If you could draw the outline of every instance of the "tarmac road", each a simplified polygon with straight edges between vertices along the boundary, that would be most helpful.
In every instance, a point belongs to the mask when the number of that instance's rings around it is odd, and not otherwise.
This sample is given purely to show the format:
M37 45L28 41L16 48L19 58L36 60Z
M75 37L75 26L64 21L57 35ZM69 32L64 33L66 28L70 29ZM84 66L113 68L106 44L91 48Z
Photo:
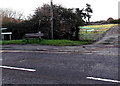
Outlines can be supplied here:
M106 79L118 80L118 56L116 55L103 55L95 54L91 54L67 53L54 53L38 52L32 51L34 52L13 52L10 50L12 52L3 52L2 55L3 58L2 59L3 66L16 67L20 69L4 68L3 67L2 76L2 83L5 84L116 84L116 83L104 81L95 80L87 79L87 77L96 77ZM20 68L29 69L34 70L36 71L21 70Z

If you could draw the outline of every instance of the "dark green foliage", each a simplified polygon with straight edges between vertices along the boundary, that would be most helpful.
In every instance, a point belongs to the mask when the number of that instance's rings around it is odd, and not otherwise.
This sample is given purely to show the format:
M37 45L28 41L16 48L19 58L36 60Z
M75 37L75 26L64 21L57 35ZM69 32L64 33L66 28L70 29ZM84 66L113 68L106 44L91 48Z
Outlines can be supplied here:
M120 19L116 20L114 20L109 23L120 24Z
M51 34L50 33L51 29L50 27L51 23L50 22L51 20L50 5L46 4L41 7L38 7L35 11L34 15L31 18L31 19L21 22L17 23L18 22L14 23L16 22L5 23L4 22L3 27L7 27L9 29L6 31L9 31L13 33L12 35L12 39L22 39L24 37L25 33L35 33L39 31L41 31L44 35L44 37L42 38L50 39ZM83 21L82 17L85 17L82 15L82 11L78 9L77 8L75 13L73 13L73 9L71 9L65 8L60 5L53 5L54 19L53 18L54 24L54 39L65 39L78 40L79 38L78 36L79 30L78 26L80 26L84 25L85 22Z
M73 9L68 9L63 7L59 5L57 6L58 5L53 5L54 19L53 18L54 24L54 39L69 39L76 40L74 39L78 40L78 37L75 35L78 34L79 30L78 26L83 25L84 23L84 21L83 21L81 16L76 12L77 13L73 13ZM35 28L40 28L37 30L39 30L45 34L44 38L45 37L46 38L50 38L50 28L51 30L50 25L50 20L51 16L50 11L50 6L45 4L46 5L42 5L44 6L40 8L40 7L36 9L35 13L31 20L31 21L35 21L36 22L36 26L38 26Z
M35 30L35 28L33 24L33 22L29 21L26 21L18 23L16 22L17 23L13 22L6 23L4 24L3 22L2 27L5 27L9 29L5 30L7 32L12 32L12 39L22 39L24 37L25 33L35 32L38 30Z
M86 4L86 10L85 8L86 14L87 19L88 18L86 22L89 24L90 23L90 19L91 17L90 13L93 13L93 11L90 4Z

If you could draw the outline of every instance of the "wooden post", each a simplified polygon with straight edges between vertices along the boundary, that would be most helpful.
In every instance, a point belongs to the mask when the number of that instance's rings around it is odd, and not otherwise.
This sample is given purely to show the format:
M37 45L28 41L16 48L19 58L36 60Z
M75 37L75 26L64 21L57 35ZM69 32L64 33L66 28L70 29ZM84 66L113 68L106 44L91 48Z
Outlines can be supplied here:
M27 41L28 44L28 38L26 39Z
M51 39L54 39L54 35L53 28L53 17L54 19L53 14L53 4L52 0L51 1Z
M4 33L2 36L2 40L4 40Z
M10 41L11 39L11 33L9 37L10 37Z

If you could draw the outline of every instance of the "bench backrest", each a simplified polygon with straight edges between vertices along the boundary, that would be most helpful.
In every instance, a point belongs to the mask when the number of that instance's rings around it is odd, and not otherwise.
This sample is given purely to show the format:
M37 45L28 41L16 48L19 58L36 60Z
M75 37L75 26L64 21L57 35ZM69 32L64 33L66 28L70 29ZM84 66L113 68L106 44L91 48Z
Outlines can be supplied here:
M43 36L43 33L29 33L25 34L25 37L29 38L30 36L30 38L33 37L39 37Z

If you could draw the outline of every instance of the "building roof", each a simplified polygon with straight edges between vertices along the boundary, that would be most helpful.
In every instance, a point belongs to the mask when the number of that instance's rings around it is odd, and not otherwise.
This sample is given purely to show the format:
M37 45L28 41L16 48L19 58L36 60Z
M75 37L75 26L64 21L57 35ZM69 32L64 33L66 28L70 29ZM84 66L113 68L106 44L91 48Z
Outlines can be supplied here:
M6 30L8 28L0 28L2 30Z
M12 34L12 32L11 32L5 32L0 34L5 35L9 34L8 35Z

